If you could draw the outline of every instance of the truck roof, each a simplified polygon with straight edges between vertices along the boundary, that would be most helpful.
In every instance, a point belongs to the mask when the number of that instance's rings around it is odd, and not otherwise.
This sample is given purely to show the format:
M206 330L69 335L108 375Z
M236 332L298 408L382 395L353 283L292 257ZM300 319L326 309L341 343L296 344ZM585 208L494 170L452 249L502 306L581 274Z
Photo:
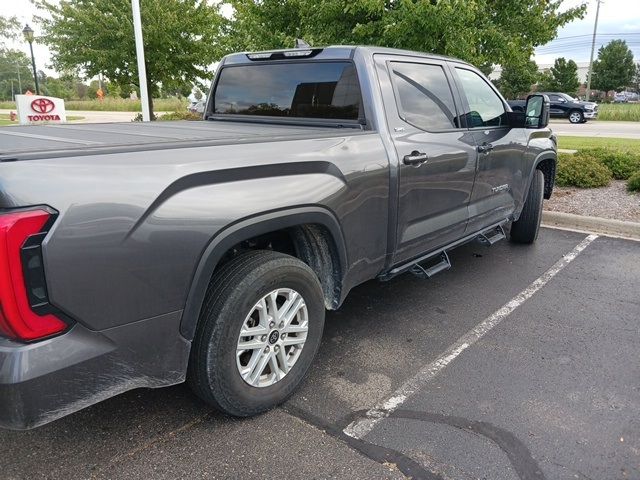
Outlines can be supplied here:
M355 55L356 51L360 51L369 56L376 54L402 55L406 56L419 57L444 61L451 61L468 65L469 63L457 58L440 55L432 53L407 50L375 46L333 45L333 46L301 48L279 49L259 51L249 51L230 54L224 57L221 63L225 65L251 62L250 56L257 56L269 53L281 54L297 52L309 50L315 53L306 58L320 59L322 60L333 59L351 59ZM305 56L299 56L294 59L304 60ZM269 60L269 58L262 58L259 60Z

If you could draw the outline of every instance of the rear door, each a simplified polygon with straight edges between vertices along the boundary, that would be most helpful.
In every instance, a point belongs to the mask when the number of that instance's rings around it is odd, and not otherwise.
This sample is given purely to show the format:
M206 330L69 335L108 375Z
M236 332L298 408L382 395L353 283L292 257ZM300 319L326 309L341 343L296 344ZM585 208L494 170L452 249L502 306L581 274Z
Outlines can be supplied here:
M376 55L376 66L381 84L384 104L390 131L400 164L398 171L398 204L396 238L396 246L393 263L398 264L458 239L464 234L468 216L467 209L474 180L476 164L476 148L473 136L461 127L450 76L446 63L436 60L408 57Z
M516 208L516 199L522 198L525 179L529 173L524 171L524 154L526 150L526 137L522 128L511 128L508 122L506 103L497 91L486 78L473 68L466 65L452 63L451 66L462 98L463 114L478 151L477 171L469 206L469 221L466 232L472 233L493 224L509 218Z

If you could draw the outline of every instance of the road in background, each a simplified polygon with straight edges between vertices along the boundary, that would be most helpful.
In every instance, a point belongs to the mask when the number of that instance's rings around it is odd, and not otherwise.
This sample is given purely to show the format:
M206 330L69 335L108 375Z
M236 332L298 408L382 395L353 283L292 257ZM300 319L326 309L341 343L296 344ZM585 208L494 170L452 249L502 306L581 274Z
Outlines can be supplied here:
M550 127L557 135L568 136L595 137L608 137L619 138L640 139L640 122L627 122L590 120L586 123L580 124L572 124L567 120L551 120Z

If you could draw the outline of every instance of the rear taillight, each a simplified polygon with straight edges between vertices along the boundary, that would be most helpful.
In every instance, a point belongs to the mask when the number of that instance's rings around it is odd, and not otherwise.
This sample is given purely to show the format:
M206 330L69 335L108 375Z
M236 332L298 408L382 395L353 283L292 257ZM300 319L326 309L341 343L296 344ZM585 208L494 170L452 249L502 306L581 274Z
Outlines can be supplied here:
M18 340L30 341L54 335L64 330L68 325L50 311L44 277L41 245L52 215L44 209L0 213L0 334Z

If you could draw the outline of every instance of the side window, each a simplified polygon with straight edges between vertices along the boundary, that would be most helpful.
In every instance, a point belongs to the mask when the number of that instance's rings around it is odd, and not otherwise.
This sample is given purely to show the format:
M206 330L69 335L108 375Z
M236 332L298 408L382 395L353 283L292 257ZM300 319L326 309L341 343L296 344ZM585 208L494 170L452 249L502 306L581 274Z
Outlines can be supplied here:
M550 101L555 102L559 102L561 101L559 96L557 95L549 95L549 97Z
M507 124L507 117L504 105L500 98L481 76L472 71L456 67L456 71L469 106L469 111L464 113L467 119L467 125L471 128L475 127L500 126Z
M397 100L400 117L407 122L423 130L438 130L458 128L454 100L445 74L442 66L416 63L391 62L392 77L397 93Z

